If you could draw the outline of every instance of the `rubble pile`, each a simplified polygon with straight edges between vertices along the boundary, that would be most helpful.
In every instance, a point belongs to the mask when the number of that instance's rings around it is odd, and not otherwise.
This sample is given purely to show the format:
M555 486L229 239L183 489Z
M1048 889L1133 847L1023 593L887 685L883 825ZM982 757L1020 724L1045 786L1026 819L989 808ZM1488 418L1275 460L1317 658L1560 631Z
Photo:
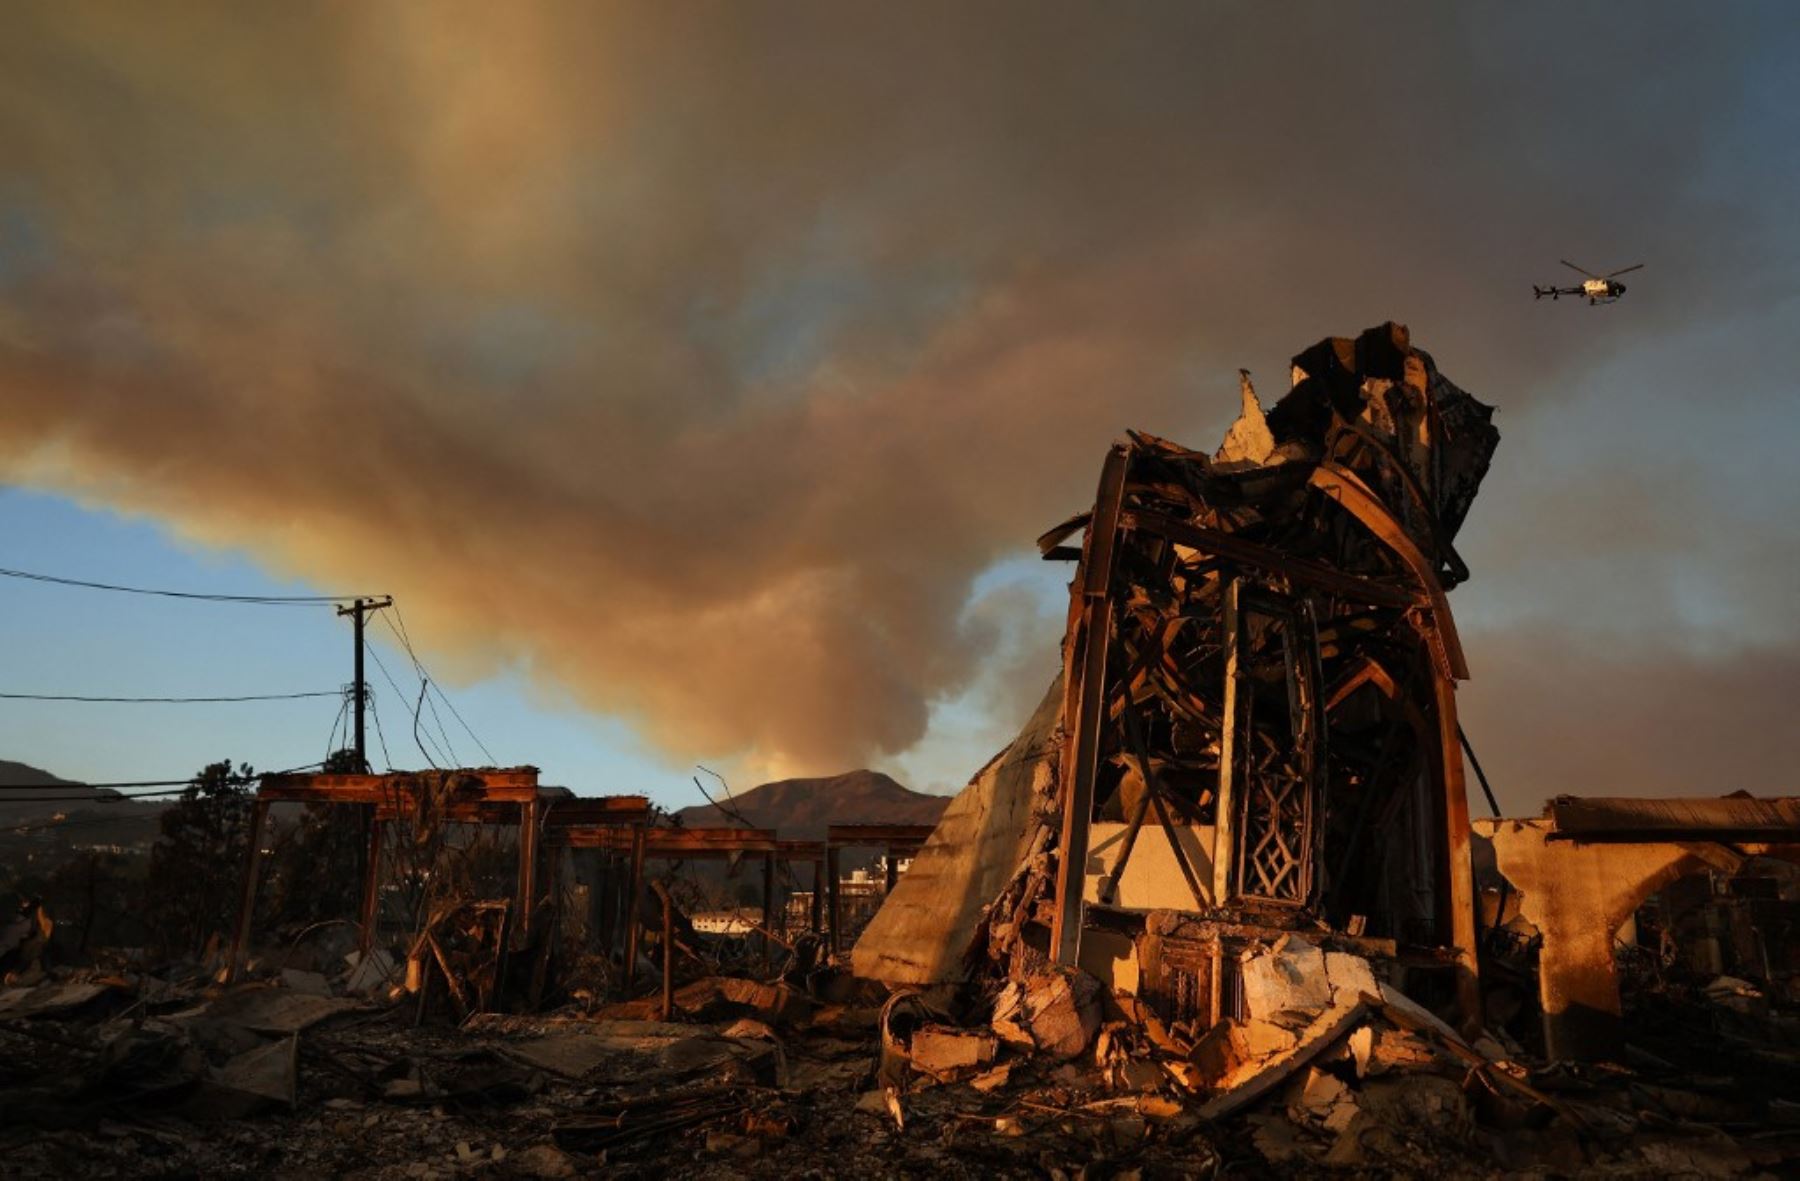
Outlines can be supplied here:
M356 969L271 971L227 988L201 969L168 979L133 973L62 972L0 991L0 1148L11 1176L575 1177L600 1168L624 1177L847 1175L1190 1177L1317 1167L1408 1172L1733 1176L1785 1171L1800 1162L1800 1119L1791 1100L1800 1054L1765 1044L1754 1081L1682 1068L1635 1046L1625 1062L1591 1069L1531 1062L1505 1034L1469 1041L1384 979L1377 964L1296 935L1251 950L1240 965L1247 1011L1205 1031L1162 1022L1139 1001L1074 970L1046 970L990 998L970 989L885 989L835 973L804 986L781 980L699 978L682 985L673 1021L636 1016L621 1005L599 1013L479 1014L458 1025L416 1020L412 995L396 984L348 994ZM1666 1004L1660 1019L1697 1027L1710 1005L1741 1020L1746 990L1721 983L1713 1000Z

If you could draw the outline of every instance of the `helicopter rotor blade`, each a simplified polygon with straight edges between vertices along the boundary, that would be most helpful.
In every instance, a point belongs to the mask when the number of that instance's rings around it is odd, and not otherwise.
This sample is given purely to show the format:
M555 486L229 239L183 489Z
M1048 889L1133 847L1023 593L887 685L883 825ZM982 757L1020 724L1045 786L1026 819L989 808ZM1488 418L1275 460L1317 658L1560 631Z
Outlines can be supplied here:
M1643 268L1647 264L1634 264L1634 265L1608 273L1605 278L1611 278Z
M1573 263L1566 260L1559 260L1564 265L1591 278L1598 279L1600 277Z

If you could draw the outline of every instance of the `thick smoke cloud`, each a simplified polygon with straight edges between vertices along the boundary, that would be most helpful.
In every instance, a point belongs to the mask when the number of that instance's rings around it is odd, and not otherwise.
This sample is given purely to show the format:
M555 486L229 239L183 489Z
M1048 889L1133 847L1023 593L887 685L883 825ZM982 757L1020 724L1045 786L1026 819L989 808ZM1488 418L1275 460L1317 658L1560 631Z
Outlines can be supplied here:
M1612 415L1657 416L1658 396L1615 375L1657 335L1715 325L1708 347L1740 361L1793 328L1795 162L1765 148L1794 109L1780 9L1564 11L1177 6L1119 14L1061 6L401 5L36 7L14 14L0 69L0 475L161 520L200 543L247 549L276 570L403 595L420 638L467 677L519 665L597 711L625 715L664 751L805 773L920 749L937 703L972 692L995 710L994 742L1024 691L991 675L1056 642L1054 609L1007 628L967 603L976 577L1090 495L1100 451L1125 425L1210 444L1230 414L1238 364L1279 393L1284 358L1316 337L1398 317L1457 381L1503 407L1501 465L1576 481L1589 463L1629 470L1608 434ZM1520 521L1531 480L1478 505L1466 542L1477 578L1458 598L1505 641L1546 634L1492 595L1548 545L1633 573L1629 539L1580 535L1581 513ZM1575 250L1596 267L1655 258L1625 305L1592 314L1519 298ZM1647 608L1636 665L1677 668L1690 618ZM1535 462L1518 439L1556 440L1560 403L1587 381L1586 443ZM1717 520L1727 493L1694 456L1679 511ZM1791 394L1782 405L1733 413L1796 432ZM1797 644L1789 618L1756 641L1786 660ZM1794 526L1775 518L1743 524L1779 548ZM1709 625L1766 634L1766 615ZM1604 622L1590 602L1559 627ZM1481 698L1496 719L1533 714Z

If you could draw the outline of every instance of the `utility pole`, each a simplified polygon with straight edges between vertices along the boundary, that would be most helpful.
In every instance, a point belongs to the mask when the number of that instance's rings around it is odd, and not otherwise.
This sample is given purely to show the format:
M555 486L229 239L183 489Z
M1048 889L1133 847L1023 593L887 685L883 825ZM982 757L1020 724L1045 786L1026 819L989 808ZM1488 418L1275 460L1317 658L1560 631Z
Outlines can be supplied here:
M337 607L338 616L349 615L353 617L354 639L354 749L358 773L368 773L370 769L366 752L365 729L365 717L367 698L367 685L364 674L365 658L365 619L371 612L393 605L391 595L376 599L356 598L350 607Z

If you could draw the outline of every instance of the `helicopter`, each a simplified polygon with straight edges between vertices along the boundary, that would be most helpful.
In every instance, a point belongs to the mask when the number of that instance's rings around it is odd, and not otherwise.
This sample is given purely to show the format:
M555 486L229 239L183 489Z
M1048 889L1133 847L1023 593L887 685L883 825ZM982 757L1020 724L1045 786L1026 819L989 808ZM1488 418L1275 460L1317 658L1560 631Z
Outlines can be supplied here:
M1641 268L1646 264L1637 264L1599 276L1566 260L1559 260L1564 265L1588 277L1581 285L1570 287L1539 287L1534 284L1534 298L1540 299L1547 295L1555 300L1565 293L1577 297L1586 297L1590 305L1614 302L1626 292L1626 285L1615 281L1615 277Z

